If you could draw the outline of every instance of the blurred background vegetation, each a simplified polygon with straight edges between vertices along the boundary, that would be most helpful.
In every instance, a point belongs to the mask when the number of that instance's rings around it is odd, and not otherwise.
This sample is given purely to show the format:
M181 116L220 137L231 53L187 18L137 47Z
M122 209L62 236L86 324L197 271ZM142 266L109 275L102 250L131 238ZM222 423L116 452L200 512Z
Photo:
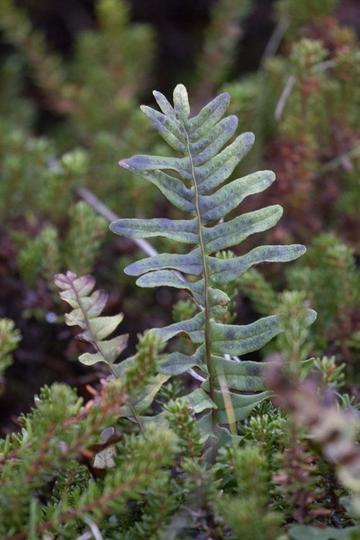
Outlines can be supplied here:
M34 395L46 382L65 381L82 389L101 375L101 367L90 371L74 361L86 345L73 341L71 330L63 325L63 309L54 290L53 274L68 269L79 274L92 273L99 284L111 292L108 313L125 312L123 330L130 333L130 351L135 345L137 332L184 317L189 307L184 299L166 290L152 292L140 291L121 269L139 254L137 246L108 232L108 218L111 211L122 217L180 217L150 185L118 168L117 161L134 153L167 153L138 108L139 103L151 103L153 88L168 93L178 81L187 84L194 113L217 92L227 90L232 96L231 112L239 115L241 130L256 132L256 147L236 171L237 175L261 168L272 168L279 179L266 193L243 205L242 212L277 201L286 209L280 225L265 240L283 242L304 242L309 253L284 271L277 266L248 272L231 289L237 293L232 318L242 323L253 321L257 314L270 314L282 304L284 289L295 290L320 313L311 335L313 352L330 356L333 368L345 362L351 392L359 400L360 302L359 245L360 206L360 3L356 0L166 0L74 0L47 2L43 0L0 0L0 429L3 434L16 427L16 415L28 409ZM162 250L165 240L153 244ZM179 250L179 246L167 245L167 249Z

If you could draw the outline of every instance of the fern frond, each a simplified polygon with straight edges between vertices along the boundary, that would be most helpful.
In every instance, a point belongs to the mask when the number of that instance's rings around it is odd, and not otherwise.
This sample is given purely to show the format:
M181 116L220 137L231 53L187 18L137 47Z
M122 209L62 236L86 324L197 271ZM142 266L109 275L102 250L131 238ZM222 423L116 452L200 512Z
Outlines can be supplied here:
M223 398L219 383L219 372L229 375L228 384L237 419L243 419L260 400L264 399L264 393L241 396L237 392L252 389L263 390L259 380L259 364L228 360L224 355L245 355L262 347L283 329L278 315L264 318L247 326L225 325L216 322L217 307L229 303L228 297L217 285L233 280L255 264L266 262L286 262L297 258L306 251L302 245L256 247L247 254L229 259L215 258L216 252L238 244L253 234L264 231L275 225L282 215L282 207L275 205L244 214L224 222L223 218L247 197L265 190L276 179L272 171L260 171L232 181L220 187L231 175L238 164L254 144L254 135L249 132L241 134L232 140L238 124L237 117L233 115L223 118L230 101L228 93L221 94L204 107L195 117L190 118L190 108L186 88L180 84L174 89L174 107L160 92L153 92L161 112L143 105L142 110L167 143L179 153L178 157L169 157L138 155L121 161L119 166L138 173L158 187L165 197L178 208L190 214L190 219L121 219L111 224L112 232L132 238L164 237L193 246L188 253L179 255L166 253L147 258L131 264L124 270L127 274L137 276L137 284L142 287L166 286L187 290L200 310L193 318L157 330L165 342L178 334L187 334L197 348L192 356L172 352L161 367L162 373L179 374L197 365L206 380L201 391L195 390L197 407L199 398L204 409L212 408L213 428L216 419L226 423ZM309 324L314 318L314 312L308 312ZM256 382L251 378L256 375Z
M100 316L108 300L108 296L106 292L102 290L94 290L95 284L95 279L90 275L78 277L75 273L69 271L65 274L57 274L55 277L55 284L61 290L60 295L61 299L68 303L72 309L70 313L65 315L66 324L70 326L79 326L82 330L78 338L91 344L96 351L92 353L87 352L79 356L79 361L86 365L92 365L98 362L105 362L111 369L119 354L127 347L128 335L120 335L110 339L105 339L114 332L123 319L123 314L111 316Z

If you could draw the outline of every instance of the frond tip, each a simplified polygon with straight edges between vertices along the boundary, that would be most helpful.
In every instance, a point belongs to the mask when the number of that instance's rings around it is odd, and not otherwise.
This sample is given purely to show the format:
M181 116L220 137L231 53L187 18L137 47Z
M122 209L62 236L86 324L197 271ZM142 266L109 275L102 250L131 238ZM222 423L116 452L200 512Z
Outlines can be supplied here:
M189 215L189 219L122 219L111 223L111 231L130 238L164 237L192 246L186 254L165 253L143 259L126 267L125 272L137 277L137 284L142 287L167 286L186 290L198 306L199 313L191 319L157 330L164 342L179 334L187 334L197 348L191 356L172 352L160 368L163 373L178 374L196 366L206 379L203 388L209 395L214 415L222 422L224 417L219 400L219 369L230 374L228 386L236 391L263 390L259 377L259 369L254 362L231 362L224 365L224 355L243 355L259 349L283 329L278 315L261 319L247 326L230 326L216 322L216 306L227 304L229 298L217 286L235 279L255 264L267 262L284 262L296 259L306 251L303 245L269 245L256 247L244 255L228 259L214 257L217 252L238 244L254 234L265 231L274 226L282 216L282 206L274 205L237 216L227 221L222 220L249 196L262 192L275 181L274 172L266 170L252 173L224 184L254 143L254 133L248 132L234 137L238 122L234 115L223 118L231 97L226 93L217 96L194 117L190 117L190 107L186 89L181 83L174 89L173 106L161 92L153 92L160 111L144 105L142 110L163 139L178 153L176 157L138 155L120 161L120 167L139 173L148 181L154 184L171 203ZM237 411L237 418L242 419L264 397L263 393L247 397L246 404L232 392L231 398L242 411ZM308 324L315 318L313 312L309 311Z

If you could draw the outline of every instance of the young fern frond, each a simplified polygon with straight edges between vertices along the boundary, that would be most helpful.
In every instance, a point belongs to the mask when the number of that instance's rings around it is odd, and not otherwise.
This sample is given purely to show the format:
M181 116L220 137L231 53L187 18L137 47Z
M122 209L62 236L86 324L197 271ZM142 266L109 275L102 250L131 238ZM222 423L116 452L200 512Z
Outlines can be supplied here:
M282 207L275 205L241 215L223 223L222 219L248 196L261 192L271 185L276 176L270 171L259 171L234 180L219 189L254 143L254 135L250 132L239 135L229 144L237 129L238 119L233 115L223 118L230 101L228 93L221 94L208 104L194 117L190 117L190 108L186 88L180 84L174 89L174 107L160 92L153 92L162 113L144 105L141 109L169 145L179 153L180 157L167 157L138 155L120 162L122 168L141 173L144 178L157 186L166 198L178 208L191 214L188 220L158 219L121 219L111 224L112 232L132 238L164 237L193 246L187 254L165 253L143 259L126 267L127 275L138 276L137 284L142 287L167 286L187 290L198 307L198 313L193 318L156 330L165 342L180 334L187 334L197 348L193 355L170 353L160 369L164 373L176 375L196 366L204 375L205 383L188 399L196 411L212 408L212 428L216 422L226 423L226 412L219 378L225 377L237 421L243 419L259 401L266 397L267 393L241 395L237 392L264 390L259 375L259 364L251 361L235 361L224 355L244 355L259 349L282 330L279 316L265 317L251 324L242 326L221 324L216 321L219 308L229 302L228 296L215 286L235 279L255 264L266 262L286 262L297 258L306 251L302 245L269 245L257 247L244 255L227 260L216 258L214 253L238 244L254 233L265 231L276 224L282 214ZM309 311L309 324L314 320L314 312Z
M95 280L91 275L79 276L67 270L66 274L57 274L55 277L55 284L60 290L59 297L71 306L72 312L65 314L65 321L68 326L78 326L83 330L78 336L78 338L91 344L96 352L87 352L80 355L79 360L82 363L89 366L98 362L102 362L108 365L112 371L117 367L114 363L122 351L127 347L128 335L124 334L110 339L105 339L117 329L118 325L122 322L123 318L122 314L111 316L101 316L108 299L108 294L103 290L94 290L95 284Z

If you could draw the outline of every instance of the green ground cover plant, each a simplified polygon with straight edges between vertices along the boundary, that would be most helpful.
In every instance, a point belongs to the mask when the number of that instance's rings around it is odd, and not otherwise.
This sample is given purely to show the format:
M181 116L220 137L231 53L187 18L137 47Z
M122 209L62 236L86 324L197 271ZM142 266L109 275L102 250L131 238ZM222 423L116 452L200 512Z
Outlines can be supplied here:
M160 253L130 264L124 271L138 277L139 287L173 287L187 290L198 310L191 318L149 331L139 338L136 355L117 361L129 342L127 334L113 336L124 315L103 315L109 295L95 288L95 279L89 275L81 276L69 271L54 278L61 297L72 309L65 316L66 325L82 329L77 338L90 345L93 351L80 354L79 361L87 366L104 363L110 374L101 382L101 390L88 389L93 398L84 405L73 390L60 383L43 389L32 412L21 419L22 430L1 440L1 533L6 540L28 538L77 538L87 529L103 538L191 538L214 531L218 538L279 538L284 533L289 538L316 537L318 528L306 524L314 516L329 517L329 491L336 497L348 497L348 503L338 510L343 529L323 528L324 539L340 531L343 538L356 538L357 528L360 453L356 444L356 415L345 408L346 395L334 394L331 403L322 402L321 391L343 385L343 370L330 359L310 359L310 326L316 318L316 312L307 308L304 293L290 292L271 296L278 312L248 325L223 324L231 298L217 286L234 281L256 263L289 261L305 254L302 245L262 245L239 257L216 257L211 255L275 224L281 216L280 206L272 206L225 221L221 219L247 196L263 191L275 180L272 172L260 171L235 180L218 189L253 143L252 133L241 134L225 146L234 135L238 123L233 115L222 119L230 98L222 93L192 118L185 86L179 84L174 91L174 106L159 91L154 93L162 113L143 106L143 111L181 157L163 157L140 155L119 162L123 168L139 171L172 202L192 216L189 220L149 219L120 219L110 225L114 233L142 239L160 235L195 246L188 254ZM267 344L276 335L278 352L265 363L245 359L249 354ZM196 345L193 354L164 351L167 342L180 334ZM12 325L4 325L4 355L9 354L19 338ZM198 383L190 393L171 380L188 372ZM286 526L290 517L305 524ZM320 383L314 378L317 371L321 377ZM322 451L322 456L313 452L316 447Z

